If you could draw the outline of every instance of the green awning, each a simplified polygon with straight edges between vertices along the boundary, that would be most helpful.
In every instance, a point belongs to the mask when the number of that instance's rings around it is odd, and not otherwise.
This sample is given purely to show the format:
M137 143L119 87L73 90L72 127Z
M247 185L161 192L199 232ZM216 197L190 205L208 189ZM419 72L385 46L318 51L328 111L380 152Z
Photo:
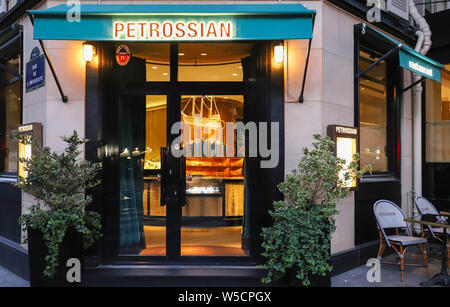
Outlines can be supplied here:
M64 4L47 9L29 11L34 17L34 39L51 40L75 40L98 41L129 40L135 41L206 40L226 39L231 40L257 40L308 39L312 38L314 10L310 10L299 4L211 4L154 4L145 5L93 4L84 4L80 6L81 10L79 23L73 17L70 21L67 16L76 16L73 7Z
M441 82L441 70L445 68L443 65L423 55L411 48L398 41L375 29L363 23L363 28L366 33L370 33L375 36L384 41L392 45L393 49L394 48L398 47L399 61L400 66L406 69L438 82Z

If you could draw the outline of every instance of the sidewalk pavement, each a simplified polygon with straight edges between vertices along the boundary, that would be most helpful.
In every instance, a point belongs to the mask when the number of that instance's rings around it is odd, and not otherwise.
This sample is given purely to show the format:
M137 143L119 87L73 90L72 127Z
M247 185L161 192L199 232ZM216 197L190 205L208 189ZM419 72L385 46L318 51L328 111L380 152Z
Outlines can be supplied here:
M422 281L426 280L439 271L441 266L440 255L429 255L429 265L428 269L421 267L405 267L405 279L402 283L400 280L400 271L399 266L387 264L382 264L381 279L381 283L368 283L366 276L367 272L370 268L364 265L333 277L332 282L332 287L418 287ZM14 274L0 266L0 287L29 287L29 282ZM415 251L411 250L411 252L406 254L405 259L407 263L411 263L422 264L422 256ZM395 261L394 255L383 258L383 261Z
M14 274L4 268L0 266L0 287L29 287L29 282Z
M381 266L381 282L375 282L371 283L367 281L367 273L370 267L364 265L338 275L332 277L332 287L420 287L420 283L427 280L440 271L441 267L441 258L440 254L432 254L428 253L428 268L420 267L405 266L404 281L401 281L401 272L398 265L387 264L383 264L383 262L392 262L397 261L394 255L391 255L383 258ZM423 265L423 260L422 255L418 253L418 251L412 248L405 254L405 262ZM440 285L436 285L435 287L440 287Z

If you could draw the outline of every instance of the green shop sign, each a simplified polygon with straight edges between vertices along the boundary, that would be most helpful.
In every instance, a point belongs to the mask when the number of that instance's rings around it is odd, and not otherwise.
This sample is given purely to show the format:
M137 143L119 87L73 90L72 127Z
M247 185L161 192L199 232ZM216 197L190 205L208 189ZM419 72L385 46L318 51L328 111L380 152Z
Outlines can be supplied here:
M425 56L395 39L365 24L362 24L362 28L364 33L373 35L373 36L386 42L392 46L392 48L398 48L399 65L403 68L411 71L438 82L441 82L441 71L444 67L443 65L437 62L430 58Z
M413 72L438 82L441 82L441 67L433 64L428 61L423 60L418 54L413 54L409 52L405 51L401 49L399 52L399 56L400 66Z
M142 5L100 4L82 4L80 8L80 20L70 20L66 17L71 13L72 6L60 5L47 9L29 11L34 17L34 39L59 40L112 41L116 40L147 41L167 41L178 40L182 41L201 40L269 40L296 39L312 39L314 10L310 10L299 4L182 4L178 5L158 4Z

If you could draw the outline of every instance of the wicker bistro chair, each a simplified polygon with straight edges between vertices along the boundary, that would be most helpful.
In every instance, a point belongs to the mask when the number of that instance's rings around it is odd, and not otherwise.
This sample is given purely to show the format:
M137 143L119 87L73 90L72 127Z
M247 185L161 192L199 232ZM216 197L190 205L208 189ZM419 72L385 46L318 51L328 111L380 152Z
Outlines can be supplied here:
M443 228L438 228L432 227L428 225L420 225L421 229L422 237L429 239L431 237L443 243L444 240L446 240L447 248L447 253L448 253L447 257L448 261L447 265L450 267L450 235L448 232L445 239L444 234ZM433 204L423 197L415 197L415 203L416 207L420 215L428 214L432 214L439 215L439 211L435 208Z
M380 244L377 257L380 261L386 246L393 248L399 258L401 273L401 281L404 280L404 265L417 266L413 264L405 264L404 257L407 250L410 246L417 246L422 252L424 259L424 266L428 266L427 260L426 247L427 240L425 238L412 236L411 230L407 222L403 221L406 217L402 209L392 202L387 200L379 200L375 203L373 208L377 223L380 239ZM395 229L395 235L387 235L385 229ZM405 232L404 236L399 232L404 229Z

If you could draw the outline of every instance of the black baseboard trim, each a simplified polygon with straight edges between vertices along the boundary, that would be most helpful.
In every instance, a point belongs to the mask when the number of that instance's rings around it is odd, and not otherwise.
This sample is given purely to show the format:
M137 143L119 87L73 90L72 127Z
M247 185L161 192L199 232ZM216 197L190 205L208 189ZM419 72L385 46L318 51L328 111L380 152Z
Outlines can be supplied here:
M331 259L331 263L333 267L331 274L331 276L335 276L342 273L362 265L366 264L368 259L377 257L378 250L379 246L379 240L375 240L364 244L359 245L354 248L337 253L332 255ZM385 256L393 253L393 249L386 249L382 256Z
M189 286L204 287L219 286L236 287L265 286L261 282L261 278L264 275L263 270L256 266L213 266L191 265L151 265L147 266L137 265L105 265L95 268L84 270L84 277L81 286L88 287L109 286L114 287L118 286L123 287L143 286L162 287L184 287Z
M265 276L265 271L256 265L240 266L210 265L103 265L98 267L84 270L81 286L86 287L103 287L107 286L112 287L192 287L274 287L301 286L300 282L291 283L289 278L296 278L291 275L286 279L279 280L270 284L266 284L262 283L261 278ZM324 277L318 276L311 277L311 287L327 287L331 286L331 281L330 274Z
M28 252L19 244L15 242L0 236L0 265L11 272L17 275L26 280L29 280L29 273Z

